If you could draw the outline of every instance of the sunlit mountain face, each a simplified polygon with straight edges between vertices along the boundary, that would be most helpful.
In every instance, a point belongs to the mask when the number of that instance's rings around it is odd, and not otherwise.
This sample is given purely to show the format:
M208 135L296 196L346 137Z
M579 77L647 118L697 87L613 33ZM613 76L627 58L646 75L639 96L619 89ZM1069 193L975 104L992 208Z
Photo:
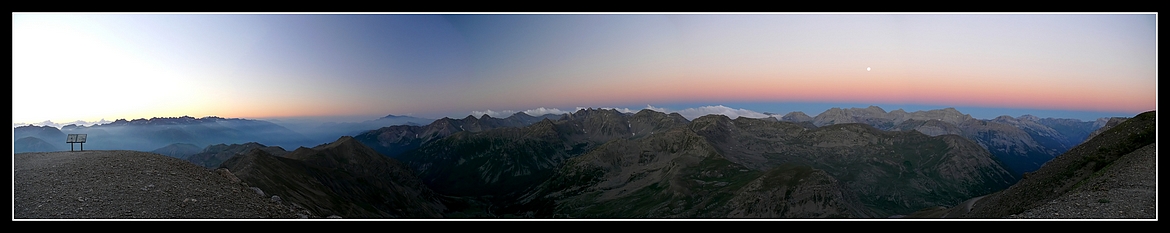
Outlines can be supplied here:
M779 114L800 111L811 116L833 107L848 108L874 106L912 111L954 107L979 119L1024 115L1091 120L1101 117L1126 116L1156 109L1155 14L614 14L123 14L13 13L13 120L14 126L100 122L106 120L185 116L259 119L354 116L348 122L368 121L390 114L430 119L461 118L468 114L546 109L539 114L573 112L579 107L630 109L663 108L695 119L686 110L715 106Z

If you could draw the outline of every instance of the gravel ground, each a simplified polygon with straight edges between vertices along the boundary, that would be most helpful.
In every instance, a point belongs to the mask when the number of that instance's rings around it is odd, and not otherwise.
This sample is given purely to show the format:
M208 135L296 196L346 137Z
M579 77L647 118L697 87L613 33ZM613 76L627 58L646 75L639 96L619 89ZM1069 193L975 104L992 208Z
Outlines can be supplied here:
M1110 167L1106 167L1099 173L1068 193L1043 205L1009 217L1007 218L1080 219L1148 219L1156 218L1156 177L1156 142L1139 149L1118 159Z
M262 196L227 173L209 170L185 161L152 153L116 150L112 151L94 151L23 153L13 155L13 219L247 219L270 218L296 218L309 217L302 212L279 202L279 198Z

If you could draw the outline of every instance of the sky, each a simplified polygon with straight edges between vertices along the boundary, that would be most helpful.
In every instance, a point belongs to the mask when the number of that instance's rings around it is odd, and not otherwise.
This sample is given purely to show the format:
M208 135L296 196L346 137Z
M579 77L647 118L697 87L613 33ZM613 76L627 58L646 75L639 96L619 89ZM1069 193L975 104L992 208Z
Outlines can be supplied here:
M574 111L579 108L739 111L745 115L801 111L814 116L828 108L879 106L888 111L900 108L909 111L954 107L977 118L988 119L1001 115L1094 119L1098 117L1129 116L1156 109L1156 14L555 14L123 14L13 13L13 123L63 122L186 116L268 119L297 118L371 119L389 114L431 118L461 118L474 113L531 111L538 112Z

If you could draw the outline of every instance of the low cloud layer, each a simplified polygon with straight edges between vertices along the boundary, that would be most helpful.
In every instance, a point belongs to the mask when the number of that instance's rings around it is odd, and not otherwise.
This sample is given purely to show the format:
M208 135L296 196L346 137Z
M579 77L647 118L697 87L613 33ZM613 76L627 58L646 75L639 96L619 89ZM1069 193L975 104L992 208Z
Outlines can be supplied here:
M522 111L509 110L493 111L495 110L476 111L472 111L470 115L478 117L486 114L495 118L504 118L509 117L519 112L523 112L531 116L540 116L548 114L561 114L572 113L567 111L561 110L557 108L549 108L541 107Z
M596 109L612 109L624 113L635 113L643 109L647 109L659 112L668 113L678 113L686 118L690 120L707 115L715 114L728 116L733 119L738 117L759 118L767 118L769 115L746 109L735 109L721 105L711 106L705 106L693 108L688 108L680 110L674 110L646 105L646 107L641 109L621 108L610 108L602 107ZM564 114L573 112L561 110L557 108L550 108L540 107L538 108L520 111L533 116L539 116L547 114ZM506 118L518 112L513 110L507 110L495 111L490 109L483 111L472 111L472 116L481 116L485 114L498 118ZM577 107L576 110L586 109L586 107Z
M716 106L706 106L694 108L689 108L677 111L677 113L690 120L707 115L715 114L718 115L724 115L733 119L738 117L757 118L766 118L770 116L755 111L744 109L735 109L721 105Z
M473 111L471 112L471 116L478 117L486 114L492 117L497 118L505 118L512 115L516 113L516 111L511 110L495 111L488 109L490 110L482 111Z
M561 114L570 113L556 108L547 108L541 107L539 108L522 111L525 113L532 116L541 116L547 114Z

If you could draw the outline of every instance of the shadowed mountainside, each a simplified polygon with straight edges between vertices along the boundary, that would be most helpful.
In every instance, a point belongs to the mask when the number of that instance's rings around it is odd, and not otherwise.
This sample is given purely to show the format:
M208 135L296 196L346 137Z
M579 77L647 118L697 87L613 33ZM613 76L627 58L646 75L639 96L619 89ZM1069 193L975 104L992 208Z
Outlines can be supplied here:
M396 125L367 131L357 134L354 138L378 152L391 157L395 157L404 152L417 148L425 143L440 139L462 131L477 132L490 129L505 127L520 127L530 125L545 119L557 119L560 115L547 114L539 117L535 117L519 112L507 118L502 119L484 115L478 118L469 115L462 119L441 118L425 126L411 125Z
M236 156L247 153L255 149L260 149L270 154L277 156L281 156L287 153L283 148L275 146L266 146L262 144L253 142L227 145L223 144L211 145L204 148L202 152L188 156L185 160L207 168L219 168L221 163Z
M186 143L175 143L149 152L160 154L185 160L190 156L196 154L200 153L204 151L203 149L195 145Z
M1154 177L1139 177L1128 180L1105 179L1121 172L1132 172L1141 171L1148 175L1153 175L1153 167L1143 163L1117 161L1145 160L1149 161L1156 155L1155 142L1156 112L1152 111L1143 113L1123 122L1077 146L1052 160L1036 171L1026 174L1019 182L1004 190L969 201L972 205L955 206L944 212L919 213L915 216L926 218L935 218L944 216L958 218L1006 218L1055 204L1054 200L1059 199L1078 198L1072 196L1092 191L1106 191L1120 182L1131 183L1143 180L1152 181ZM1150 191L1157 187L1152 184L1139 184L1131 187L1122 187L1121 192L1124 188ZM1077 207L1066 206L1066 209L1082 209L1076 212L1091 213L1088 203L1082 206L1078 203ZM1154 193L1146 192L1132 201L1152 200ZM1099 204L1109 203L1109 199L1098 199ZM1095 216L1116 216L1107 214Z
M41 139L36 137L28 136L30 137L25 137L15 140L13 146L13 153L36 152L46 152L59 151L60 149L56 146Z
M1120 158L1155 142L1155 111L1140 114L1112 128L1050 161L1037 171L1025 175L1021 181L1007 189L980 199L972 210L962 217L969 218L1002 218L1039 206L1080 186L1088 179Z
M827 173L805 166L781 166L764 172L752 170L724 159L715 149L700 136L682 126L639 139L619 139L606 144L584 155L571 159L550 178L522 200L530 215L573 218L831 218L870 217L864 207Z
M492 129L478 132L459 132L406 152L398 157L414 169L422 180L439 193L457 196L487 197L496 207L495 213L534 217L615 216L636 217L713 217L734 213L738 216L879 217L908 213L931 205L950 204L1007 187L1014 178L998 161L972 141L955 135L933 137L914 132L886 132L861 124L842 124L811 129L809 125L745 118L729 119L724 116L710 115L688 122L680 116L645 110L631 116L612 110L585 109L555 121L547 120L525 127ZM779 192L788 196L766 198L774 201L757 208L744 204L750 195L761 199ZM703 174L703 167L720 170L724 175ZM637 211L626 212L631 203L642 203ZM819 182L802 183L800 177L806 176ZM791 203L804 203L810 206L788 208ZM594 203L594 207L567 207ZM789 191L805 192L793 197ZM722 199L708 198L723 195Z
M869 125L882 130L906 131L915 130L931 136L950 134L959 135L975 141L1005 163L1017 178L1026 172L1034 171L1046 162L1085 140L1090 132L1100 127L1104 118L1094 122L1087 122L1071 119L1039 118L1028 114L1017 118L1002 116L989 120L975 119L952 108L924 111L908 112L898 109L887 113L879 107L871 106L867 108L851 108L847 109L835 108L829 109L813 118L812 123L818 126L849 123L860 123Z
M308 209L321 216L336 215L345 218L439 218L446 208L441 201L441 197L422 184L409 169L397 161L382 155L346 136L332 143L312 148L300 148L281 157L275 156L261 149L251 149L248 153L228 159L222 165L248 184L259 188L265 192L283 197L287 201Z

